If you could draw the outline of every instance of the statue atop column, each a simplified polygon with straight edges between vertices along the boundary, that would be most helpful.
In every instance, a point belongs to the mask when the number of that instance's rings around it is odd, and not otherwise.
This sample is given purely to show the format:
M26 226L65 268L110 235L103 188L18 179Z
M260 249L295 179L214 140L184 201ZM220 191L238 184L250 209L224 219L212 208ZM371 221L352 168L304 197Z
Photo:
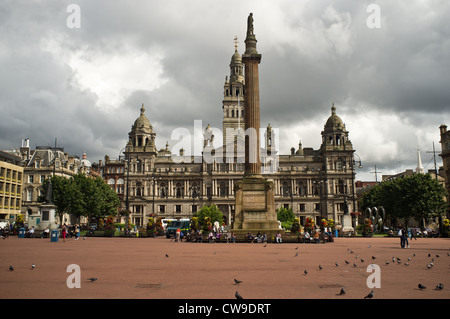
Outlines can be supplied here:
M251 12L250 14L247 21L247 35L254 35L253 20L253 15Z

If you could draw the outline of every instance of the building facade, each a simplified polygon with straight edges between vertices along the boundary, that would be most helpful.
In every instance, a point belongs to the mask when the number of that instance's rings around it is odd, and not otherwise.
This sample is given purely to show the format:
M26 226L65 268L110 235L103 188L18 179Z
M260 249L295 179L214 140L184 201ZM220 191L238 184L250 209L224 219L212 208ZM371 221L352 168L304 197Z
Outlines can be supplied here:
M69 178L78 173L100 175L97 169L92 167L91 163L87 159L86 154L84 154L82 159L64 152L64 148L59 147L41 146L37 146L34 150L30 148L29 139L22 140L22 145L19 152L23 169L23 181L22 202L21 213L27 221L30 216L40 216L40 208L43 203L39 201L42 189L42 182L54 175ZM69 224L73 223L68 216L64 216L64 221Z
M0 220L6 220L10 221L15 220L16 216L21 212L22 193L23 185L23 167L20 165L21 163L20 157L6 152L0 151Z
M443 176L444 176L447 194L450 194L450 131L448 131L446 125L442 124L440 127L440 134L441 152L440 156L442 157L443 165ZM447 202L448 204L447 209L447 218L450 218L450 195L447 195Z
M142 105L140 115L132 125L125 151L125 194L130 212L131 222L140 226L145 226L151 214L165 218L188 218L204 205L216 204L223 213L226 224L231 224L234 216L234 189L236 182L242 179L244 174L243 137L244 122L245 114L244 109L245 87L242 60L236 48L230 62L230 75L226 79L224 87L223 112L223 146L215 149L212 145L213 136L209 125L205 129L203 139L203 154L185 156L182 149L178 154L172 154L167 144L165 149L157 150L155 144L156 135ZM346 208L353 212L354 178L354 150L344 123L338 115L334 103L331 108L331 115L327 118L322 133L322 143L319 149L305 148L299 143L298 149L292 148L290 154L283 155L278 153L276 131L269 124L265 130L264 139L261 146L261 172L264 177L274 182L276 207L291 208L303 225L306 217L334 219L339 224Z

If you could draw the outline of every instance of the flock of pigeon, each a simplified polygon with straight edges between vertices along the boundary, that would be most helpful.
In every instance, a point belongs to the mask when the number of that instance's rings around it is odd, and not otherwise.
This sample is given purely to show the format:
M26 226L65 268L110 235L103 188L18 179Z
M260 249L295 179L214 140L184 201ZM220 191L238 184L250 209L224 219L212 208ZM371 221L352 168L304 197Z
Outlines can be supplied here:
M411 257L408 257L406 262L403 262L401 258L397 257L392 257L392 263L403 264L408 267L411 260ZM434 264L434 256L433 258L429 252L427 257L431 258L430 262L427 265L427 269L433 268ZM372 299L374 296L374 290L372 289L363 299ZM445 286L441 283L438 283L435 288L435 290L443 290ZM341 296L346 294L346 290L342 287L337 295ZM424 285L419 282L418 287L421 291L428 288ZM236 299L244 299L236 290L235 295ZM361 258L355 253L355 259L359 259L363 264L365 261L365 259ZM239 285L242 281L234 279L235 285ZM347 250L350 254L354 254L354 251L349 248ZM319 271L323 270L323 267L320 263L318 266ZM345 259L344 261L346 265L349 265L351 262ZM309 273L307 269L304 270L304 275L308 275ZM358 265L354 262L352 262L354 269ZM374 260L378 257L375 256L371 256L371 259ZM339 267L339 264L336 260L335 267ZM389 261L385 260L385 265L389 265ZM295 258L299 255L298 251L294 255ZM441 256L436 253L435 257L438 258ZM411 256L415 257L416 255L415 253ZM371 248L371 245L368 245L368 248ZM450 253L447 253L447 256L450 256ZM298 250L298 245L295 249ZM267 245L263 246L266 247Z

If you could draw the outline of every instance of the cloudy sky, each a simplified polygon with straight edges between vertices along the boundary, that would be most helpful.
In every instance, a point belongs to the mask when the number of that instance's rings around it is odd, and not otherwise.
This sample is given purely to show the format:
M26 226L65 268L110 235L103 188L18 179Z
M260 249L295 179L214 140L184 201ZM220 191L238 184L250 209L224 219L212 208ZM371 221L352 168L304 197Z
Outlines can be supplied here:
M0 149L20 148L22 138L30 138L31 147L54 144L55 137L68 154L81 156L84 151L93 163L106 155L116 159L126 143L131 126L138 116L142 102L157 135L157 148L177 144L170 139L173 129L183 126L193 132L195 119L221 129L223 85L234 49L233 37L239 37L239 52L243 53L247 16L253 12L255 33L262 58L260 72L261 124L280 129L280 152L286 154L301 141L304 147L320 148L322 130L334 101L339 116L343 119L354 147L364 167L357 171L357 179L375 180L374 169L387 174L415 168L418 146L426 169L433 169L432 153L433 143L439 153L439 125L450 124L450 2L445 0L398 1L282 0L273 1L165 0L69 0L1 0L0 5ZM379 16L379 28L368 28L374 24ZM370 6L373 2L380 9L379 13Z

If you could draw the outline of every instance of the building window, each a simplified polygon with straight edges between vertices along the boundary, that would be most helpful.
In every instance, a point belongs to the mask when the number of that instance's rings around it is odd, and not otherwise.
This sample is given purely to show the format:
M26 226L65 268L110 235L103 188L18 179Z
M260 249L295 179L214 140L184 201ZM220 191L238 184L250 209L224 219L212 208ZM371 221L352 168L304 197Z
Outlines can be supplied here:
M176 205L176 212L181 212L181 205Z
M181 185L181 183L177 183L176 186L176 196L177 198L181 198L182 196L183 191L182 191L183 189Z
M166 196L166 187L165 183L161 183L160 185L159 192L161 198L165 198Z
M34 183L34 175L28 175L28 183Z
M287 182L283 182L282 184L282 188L281 190L282 196L289 196L290 194L290 190Z
M192 213L198 212L197 211L197 205L192 205Z
M342 159L339 158L336 162L336 170L339 171L343 171L343 163Z
M301 212L305 212L306 210L305 204L299 204L299 211Z
M27 201L32 201L33 190L32 189L28 189L27 192Z
M219 191L219 195L220 197L224 197L227 196L227 188L225 182L221 182L220 184Z
M159 205L159 212L161 213L165 213L165 205Z

